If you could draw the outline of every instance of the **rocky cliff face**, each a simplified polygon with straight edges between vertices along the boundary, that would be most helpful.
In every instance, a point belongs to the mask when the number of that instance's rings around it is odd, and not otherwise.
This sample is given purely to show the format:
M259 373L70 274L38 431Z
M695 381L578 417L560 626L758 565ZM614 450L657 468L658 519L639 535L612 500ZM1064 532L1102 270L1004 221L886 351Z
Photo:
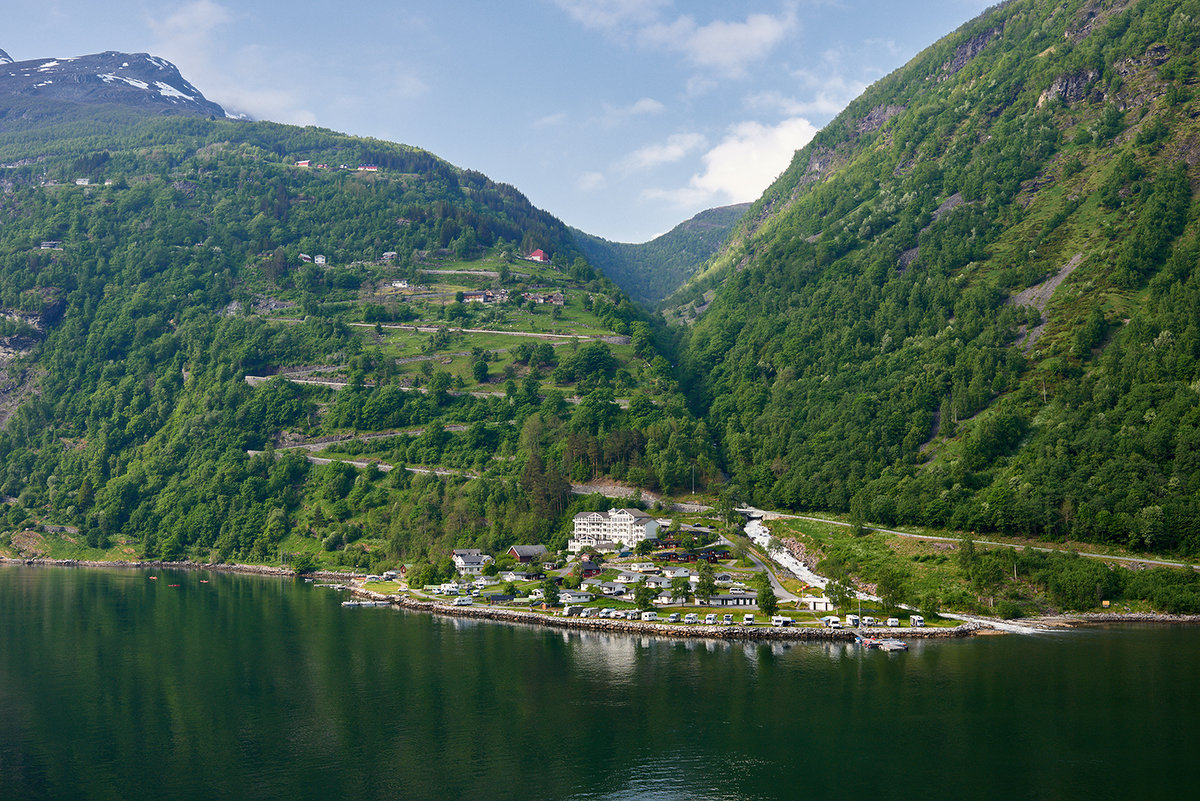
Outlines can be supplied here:
M201 92L182 77L176 67L168 61L145 53L131 54L112 51L70 58L36 59L16 62L0 49L0 103L4 97L53 100L84 104L118 104L153 113L224 117L227 113L221 106L206 99Z

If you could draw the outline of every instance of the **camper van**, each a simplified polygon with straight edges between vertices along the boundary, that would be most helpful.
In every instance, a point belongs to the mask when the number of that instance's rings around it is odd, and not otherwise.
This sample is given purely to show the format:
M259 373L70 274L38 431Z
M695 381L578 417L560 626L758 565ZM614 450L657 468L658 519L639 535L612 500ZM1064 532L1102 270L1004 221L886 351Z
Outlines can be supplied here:
M925 622L923 617L919 615L910 615L910 627L925 627Z
M771 625L774 627L783 627L792 625L793 621L792 618L781 615L776 615L771 618Z

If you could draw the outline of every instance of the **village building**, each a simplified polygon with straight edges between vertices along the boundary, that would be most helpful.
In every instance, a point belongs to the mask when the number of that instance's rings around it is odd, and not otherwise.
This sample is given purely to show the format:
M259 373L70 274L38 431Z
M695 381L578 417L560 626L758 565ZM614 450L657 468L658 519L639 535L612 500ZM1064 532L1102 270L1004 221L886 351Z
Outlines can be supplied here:
M454 549L452 558L457 572L461 575L477 576L481 574L485 565L493 561L492 557L485 554L479 549Z
M540 249L536 249L526 257L527 260L542 263L548 263L550 260L546 253Z
M548 552L544 545L536 544L538 545L515 545L510 547L507 554L518 562L524 564L531 562L534 558L543 556Z
M528 292L522 294L523 300L533 302L537 304L542 304L549 303L553 305L563 306L565 303L565 296L560 292L542 293Z
M644 540L655 539L658 531L658 522L652 517L639 509L613 509L606 512L585 512L576 514L573 520L573 535L568 544L568 551L577 552L589 547L597 548L600 543L634 545Z
M748 606L757 606L757 595L753 593L731 593L729 594L715 595L710 597L707 603L708 606L725 607Z
M484 290L472 290L463 292L463 302L495 303L504 301L508 299L508 291L504 289L495 290L488 289Z

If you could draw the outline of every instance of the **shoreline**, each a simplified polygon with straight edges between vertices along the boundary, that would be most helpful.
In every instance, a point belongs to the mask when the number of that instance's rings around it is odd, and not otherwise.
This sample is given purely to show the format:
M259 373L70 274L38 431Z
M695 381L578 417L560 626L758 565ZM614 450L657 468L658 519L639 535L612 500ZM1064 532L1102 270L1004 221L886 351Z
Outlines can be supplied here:
M763 641L845 641L854 639L856 630L808 627L757 625L752 628L739 625L721 626L689 625L591 618L565 617L513 608L486 605L456 606L436 601L370 591L351 583L363 578L362 574L318 570L304 575L311 578L341 580L355 597L382 602L401 609L444 616L605 633L637 634L688 639ZM197 570L288 578L301 576L289 568L249 564L120 560L112 561L0 557L0 565L60 567ZM1020 623L1048 633L1113 624L1139 623L1177 625L1200 625L1200 615L1175 615L1160 613L1085 612L1021 619ZM986 617L949 628L884 628L862 629L859 634L905 640L949 639L1006 633L992 626Z

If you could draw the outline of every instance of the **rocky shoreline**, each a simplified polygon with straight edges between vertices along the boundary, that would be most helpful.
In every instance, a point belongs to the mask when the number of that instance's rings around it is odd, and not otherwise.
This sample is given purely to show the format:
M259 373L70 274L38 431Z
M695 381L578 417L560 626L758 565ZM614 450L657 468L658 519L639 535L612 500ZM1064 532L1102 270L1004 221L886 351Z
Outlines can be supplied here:
M687 625L610 619L569 617L495 606L459 606L373 592L355 588L354 595L366 599L387 602L400 608L454 617L536 625L556 628L604 633L645 634L672 638L765 641L847 641L855 639L855 630L810 627L773 627L768 625L742 626ZM946 639L970 636L982 627L972 621L952 628L899 629L862 629L861 634L896 639Z
M328 571L314 571L305 575L310 578L343 581L355 597L378 601L403 609L453 617L605 633L644 634L674 638L755 641L847 641L855 638L855 630L803 627L681 625L640 621L569 617L504 607L479 605L461 606L365 590L350 583L362 575ZM2 557L0 564L31 566L103 568L204 570L208 571L295 578L297 574L287 567L183 561L106 561ZM1175 615L1156 613L1094 612L1026 619L1020 622L1052 630L1121 623L1200 624L1200 615ZM951 628L885 628L863 629L857 632L871 636L905 640L962 638L982 633L997 633L986 622L973 620Z
M289 568L264 565L253 565L230 563L205 563L189 561L137 560L120 560L106 561L90 560L1 557L0 564L36 566L101 568L162 569L203 570L220 572L287 577L296 577L297 573ZM338 579L348 582L362 575L331 571L314 571L304 575L315 578Z

